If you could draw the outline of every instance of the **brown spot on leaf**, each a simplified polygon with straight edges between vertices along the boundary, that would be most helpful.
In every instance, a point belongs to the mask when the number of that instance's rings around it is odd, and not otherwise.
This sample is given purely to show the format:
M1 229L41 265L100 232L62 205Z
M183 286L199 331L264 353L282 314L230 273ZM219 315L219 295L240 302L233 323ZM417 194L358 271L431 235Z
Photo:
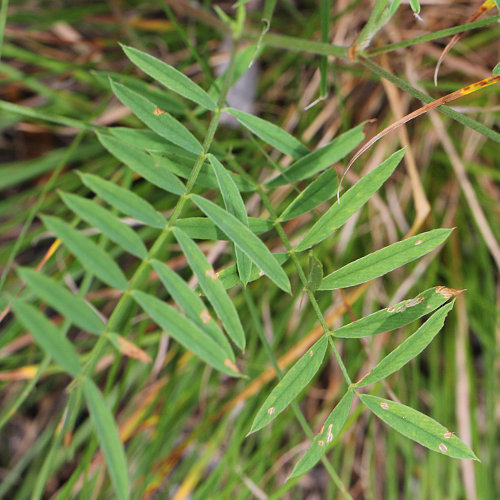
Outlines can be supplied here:
M313 355L314 354L312 348L309 352L309 356L312 357Z
M447 431L444 435L443 437L446 439L450 439L452 436L453 435L451 431Z
M205 275L213 280L219 279L218 278L218 273L217 273L212 269L210 269L205 272Z
M405 305L407 306L405 307L413 307L421 303L425 300L425 297L421 296L422 297L418 297L408 300Z
M157 106L153 112L154 115L156 116L160 116L160 115L165 113L166 112L158 107Z
M419 245L423 243L423 240L418 240L415 242L415 246Z
M465 289L458 290L456 289L448 288L443 286L440 286L436 287L435 292L441 294L444 298L448 299L450 298L458 295L465 291Z
M261 277L265 275L264 271L260 270L259 269L258 275Z
M319 446L322 447L323 447L325 443L324 442L323 440L319 440L318 443Z
M116 340L118 344L120 352L127 356L138 360L144 362L148 362L148 363L152 361L151 357L143 350L128 340L121 336L117 336Z
M236 373L240 373L239 369L238 368L233 361L228 358L226 358L224 362L224 365L229 368Z
M440 443L439 446L439 450L443 453L444 453L448 452L448 448L444 443Z
M269 415L273 415L275 413L275 409L274 407L270 407L267 412Z
M200 318L203 323L206 324L210 322L212 318L208 310L207 309L203 309L200 314Z
M389 408L389 406L387 402L383 401L380 403L380 407L385 410L388 410Z
M387 308L387 312L390 313L394 312L396 309L396 307L395 306L391 306Z

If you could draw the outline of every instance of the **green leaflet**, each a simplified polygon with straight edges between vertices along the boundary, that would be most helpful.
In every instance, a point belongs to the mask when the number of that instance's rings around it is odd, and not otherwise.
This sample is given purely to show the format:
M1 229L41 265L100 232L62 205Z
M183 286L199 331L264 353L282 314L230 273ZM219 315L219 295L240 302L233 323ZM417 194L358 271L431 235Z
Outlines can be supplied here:
M150 55L133 48L120 44L128 58L137 66L154 79L169 89L209 110L214 111L217 105L208 94L185 75L169 65Z
M241 283L239 277L237 273L236 267L234 264L225 268L219 272L219 278L225 289L229 289ZM289 253L272 253L273 257L276 259L279 264L283 265L287 261L289 257ZM262 277L262 275L257 268L253 264L252 269L250 276L249 282L255 281Z
M154 132L148 129L135 129L124 127L112 127L107 129L107 132L117 139L125 143L129 146L142 151L154 151L163 153L163 152L175 150L179 152L189 160L191 165L193 164L196 159L196 155L172 144Z
M258 411L252 424L249 434L257 431L267 425L279 415L298 395L306 386L317 373L323 361L328 343L328 337L324 335L301 357L274 388L264 402Z
M153 152L151 155L157 165L184 179L188 179L192 169L193 162L186 155L182 155L175 151L167 151L169 152L157 153ZM218 182L216 177L212 170L208 167L201 170L197 178L196 184L203 187L218 189ZM239 175L234 173L228 173L240 191L244 192L255 191L255 184L250 182Z
M364 122L356 127L342 134L327 145L312 152L302 157L281 173L266 183L267 187L272 188L309 178L345 157L350 152L359 145L364 138L363 128Z
M400 162L404 154L404 150L399 150L391 156L380 165L366 175L345 193L340 199L340 203L335 203L312 227L297 247L297 251L303 251L329 237L334 231L340 227L365 204L368 200L383 184L390 176Z
M330 199L336 194L338 185L336 173L333 169L329 169L324 172L313 182L306 187L288 206L280 216L278 220L285 221L292 219L310 211L322 203Z
M132 296L149 316L169 335L208 364L212 366L216 369L231 376L239 376L239 372L234 364L221 347L204 331L193 322L172 307L157 298L140 291L133 291Z
M309 150L298 140L283 129L270 122L239 110L232 108L224 109L235 117L239 123L256 135L265 142L274 147L281 152L290 156L296 160L310 153Z
M93 201L81 197L73 194L61 192L60 195L66 205L76 214L91 225L96 227L109 238L120 246L126 251L142 259L146 258L147 254L147 250L139 236L128 226L122 222L113 214Z
M102 134L98 134L99 141L111 154L124 163L135 172L153 184L171 193L178 195L184 194L186 190L184 184L173 174L165 168L159 168L153 158L149 155L111 136Z
M217 226L228 235L229 239L245 252L260 270L265 274L280 288L289 294L291 290L290 283L286 274L263 242L242 223L232 215L215 204L197 195L193 195L192 199L205 214L212 219Z
M101 198L119 211L136 219L151 227L164 228L166 224L165 218L158 212L146 201L131 191L106 180L96 175L79 173L83 183Z
M407 363L419 355L430 343L443 326L446 316L453 307L454 301L444 306L432 315L418 330L378 363L365 377L355 384L359 388L376 382L385 378L401 368Z
M442 290L452 290L441 287L433 287L419 294L414 298L405 300L389 307L385 308L344 326L334 331L332 336L343 338L360 338L378 334L384 332L394 330L410 323L423 316L432 312L446 302L451 297Z
M175 226L181 228L191 239L212 240L227 240L228 236L210 219L205 217L190 217L192 218L180 219L175 220ZM271 220L249 217L248 219L250 231L255 234L261 234L274 228Z
M98 246L90 239L57 217L47 216L42 216L43 224L60 239L72 254L76 256L86 270L94 274L99 279L112 287L122 290L127 289L127 280L125 276L114 260L103 249Z
M401 241L374 252L347 265L325 277L321 283L320 290L332 290L360 284L385 274L428 253L445 241L453 230L451 229L436 229Z
M18 267L17 271L19 275L36 294L62 315L71 321L71 322L85 331L99 335L103 332L105 327L104 323L97 313L91 307L91 306L80 297L72 293L61 284L54 281L41 273L25 267Z
M76 377L81 373L82 367L78 356L72 344L60 331L54 324L50 321L35 307L20 300L16 299L12 301L12 308L21 324L30 332L37 344L53 358L55 362L59 365L68 373L74 377Z
M323 266L320 260L311 252L309 256L309 274L307 282L307 286L313 293L317 290L321 283L323 276Z
M223 197L224 203L227 211L233 215L245 225L248 227L248 218L245 205L242 199L239 191L231 176L215 156L209 154L209 161L217 178L219 189ZM239 248L235 246L235 252L238 271L242 282L244 286L248 283L252 267L252 263L248 256Z
M198 279L201 288L214 308L217 314L221 320L228 335L240 349L244 350L245 346L245 335L236 308L224 289L211 265L196 243L178 228L174 228L173 232L177 240L181 246L191 268Z
M95 428L100 446L102 450L108 470L116 495L119 500L125 500L129 499L130 486L128 477L129 477L125 453L116 423L111 412L107 406L101 393L92 380L86 377L82 381L83 390L91 419Z
M399 403L374 396L359 394L361 400L373 413L387 424L405 436L418 443L432 450L453 458L470 459L478 460L474 453L469 449L470 448L451 432L434 420L427 416L409 407Z
M329 449L331 444L339 434L343 427L349 414L353 399L353 391L349 390L338 403L325 421L319 434L317 434L306 452L295 466L291 474L288 479L302 475L312 468L326 453Z
M497 63L492 72L493 76L500 76L500 63ZM500 7L498 7L499 9L500 12Z
M112 90L119 100L126 106L148 127L162 137L186 150L199 155L203 153L203 148L200 143L187 128L167 112L161 109L155 104L144 97L123 85L111 80Z
M164 264L156 260L152 260L152 265L166 289L178 306L180 306L189 318L210 335L213 340L221 347L229 358L234 362L235 358L230 344L226 337L215 321L210 315L203 302L195 291L191 289L187 283L174 271Z

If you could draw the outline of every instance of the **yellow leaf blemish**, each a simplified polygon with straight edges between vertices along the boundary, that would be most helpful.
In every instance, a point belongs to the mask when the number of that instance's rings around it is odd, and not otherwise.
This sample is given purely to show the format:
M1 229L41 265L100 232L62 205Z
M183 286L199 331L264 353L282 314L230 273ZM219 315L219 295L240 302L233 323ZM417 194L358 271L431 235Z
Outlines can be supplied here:
M419 245L423 243L423 240L418 240L415 242L415 246Z
M205 275L213 280L219 279L218 278L218 273L217 273L212 269L208 269L205 273Z
M322 447L323 447L325 443L324 442L323 440L319 440L318 443L319 446Z
M385 410L388 410L389 408L389 406L387 402L384 401L380 403L380 407Z
M273 415L275 413L275 409L274 407L270 407L267 412L269 415Z
M312 348L309 352L309 356L312 357L313 355L314 354Z
M203 309L200 314L200 318L203 323L206 324L210 322L212 318L208 310L207 309Z

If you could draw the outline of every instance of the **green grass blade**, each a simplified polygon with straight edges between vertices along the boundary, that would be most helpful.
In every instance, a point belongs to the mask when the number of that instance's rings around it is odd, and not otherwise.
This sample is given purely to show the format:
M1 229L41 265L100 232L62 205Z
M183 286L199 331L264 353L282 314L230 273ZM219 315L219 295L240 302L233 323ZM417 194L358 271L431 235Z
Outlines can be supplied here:
M453 229L438 229L423 233L402 241L395 243L348 264L340 269L332 273L324 278L319 290L332 290L356 285L381 276L426 254L431 251L446 240L451 233Z
M132 111L145 125L162 137L186 150L196 154L203 154L203 148L200 143L187 128L166 111L162 110L152 102L125 86L111 80L111 85L114 93L120 101Z
M85 378L82 383L84 393L91 419L95 428L100 447L103 453L108 470L117 498L121 500L126 500L130 498L129 494L130 490L128 470L124 448L122 444L117 426L112 414L105 402L101 393L92 380Z
M125 276L114 260L101 248L88 238L58 218L50 216L42 216L43 224L60 239L72 254L76 256L86 270L94 274L102 281L115 288L122 290L127 289L127 280Z
M340 227L366 203L369 199L385 182L391 175L400 162L404 155L404 150L399 150L366 175L345 193L340 199L340 203L335 203L312 227L297 247L297 251L302 251L324 240Z
M239 348L243 350L245 347L245 335L238 314L234 305L225 290L213 268L203 253L194 241L187 236L181 229L174 228L173 232L178 242L179 242L192 270L197 277L201 288L214 308L218 316L221 320L227 333Z
M167 220L146 201L131 191L95 175L79 173L83 183L101 198L118 210L152 227L160 228L164 228Z
M378 363L367 375L354 385L358 387L362 387L376 382L385 378L401 368L410 361L416 357L427 347L444 325L445 318L454 305L454 300L436 311L418 330Z
M147 255L147 250L139 236L128 226L122 222L113 214L93 201L73 194L61 192L60 195L65 204L76 214L91 225L96 227L109 238L120 246L126 251L139 258L144 259Z
M322 203L330 199L336 194L338 185L336 173L334 169L329 169L324 172L313 182L306 187L289 205L279 217L280 221L286 221L292 219L312 210Z
M99 335L104 331L105 325L103 321L95 311L80 297L75 295L68 290L61 284L49 278L41 273L29 268L19 267L17 271L19 275L34 292L51 306L74 324L81 328L85 331Z
M152 265L166 289L178 306L185 312L188 317L198 325L201 329L206 331L211 337L224 351L234 363L235 358L230 344L226 337L206 308L205 305L196 292L190 288L188 284L174 271L165 264L153 259Z
M249 130L265 142L284 154L288 155L295 159L298 159L310 153L309 149L294 137L283 129L274 124L263 119L233 108L227 108L226 111L236 118L240 124Z
M328 343L328 339L326 335L320 338L294 365L274 388L264 402L258 411L253 421L249 434L258 431L275 419L298 395L307 385L317 373L323 361Z
M420 444L432 450L453 458L468 459L478 460L474 453L470 450L468 446L452 433L439 423L427 416L409 407L399 403L374 396L360 394L359 396L364 405L368 407L373 413L387 424L403 435Z
M342 134L327 145L312 152L301 158L281 173L266 183L266 187L273 188L286 184L306 179L321 171L342 159L362 142L365 136L363 132L364 122L354 128Z
M449 299L449 295L440 293L441 287L433 287L419 294L414 298L403 301L384 309L378 311L342 327L333 332L333 336L341 338L360 338L374 335L402 327L437 309Z
M210 96L190 79L182 73L171 66L156 58L148 54L134 48L121 44L121 46L128 58L143 71L155 80L163 85L167 88L211 111L216 110L216 104Z
M186 190L184 184L173 174L164 168L157 168L154 158L147 154L142 152L115 138L104 134L98 134L99 141L110 153L138 174L153 184L163 189L168 192L178 195L184 194Z
M193 195L192 199L198 206L229 238L232 241L246 253L259 269L263 271L279 288L289 293L291 290L290 283L286 274L263 242L235 217L212 202L197 195Z
M231 376L239 376L236 366L219 345L204 331L193 322L172 307L157 298L140 291L133 291L132 296L147 314L169 335L208 364L212 366L216 369Z
M228 238L227 234L220 229L211 219L204 217L190 217L192 218L178 219L175 222L175 226L181 228L191 239L212 240L227 240ZM273 228L272 220L249 217L248 219L250 231L255 234L261 234L270 230Z
M245 205L238 189L230 174L228 172L215 156L209 155L209 161L217 178L219 189L223 197L224 203L227 211L233 215L246 226L248 226L248 218ZM242 283L246 286L249 280L252 268L252 263L248 256L240 249L236 246L235 250L237 266Z
M80 361L75 349L68 339L64 337L58 328L51 322L35 307L20 300L16 299L12 301L12 308L21 324L30 332L37 344L53 358L55 362L59 365L68 373L74 377L78 376L82 369Z
M354 394L350 389L338 403L323 424L322 431L317 434L306 452L297 463L288 479L302 475L312 468L327 452L330 447L329 444L333 442L335 438L339 435L347 419L352 405Z

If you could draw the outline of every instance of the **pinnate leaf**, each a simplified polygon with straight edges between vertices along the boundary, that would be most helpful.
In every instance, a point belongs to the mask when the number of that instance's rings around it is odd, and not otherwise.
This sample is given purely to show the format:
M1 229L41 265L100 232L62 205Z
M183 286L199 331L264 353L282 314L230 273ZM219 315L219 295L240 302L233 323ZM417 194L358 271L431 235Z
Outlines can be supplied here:
M378 363L368 374L355 384L359 388L376 382L385 378L398 370L411 360L418 356L430 343L443 326L446 316L453 307L454 301L439 309L412 335Z
M117 98L126 106L148 127L162 137L186 150L196 154L203 154L203 148L200 143L187 128L167 112L163 110L155 104L136 92L123 85L111 80L112 89Z
M81 372L82 368L79 358L72 344L51 321L50 321L35 307L20 300L16 299L12 301L12 308L21 324L30 332L37 344L41 346L43 350L53 358L55 362L63 368L66 372L75 377Z
M350 152L359 145L364 138L363 127L363 123L339 136L327 145L312 152L302 157L277 176L265 184L270 188L274 188L281 185L309 178L345 157Z
M428 253L445 241L453 229L437 229L424 233L420 234L393 244L348 264L324 278L320 286L319 290L332 290L357 285L383 275Z
M223 197L226 210L233 215L246 226L248 226L248 218L245 205L238 189L235 183L230 175L224 167L215 156L210 155L209 160L216 176L219 185L219 189ZM249 258L240 248L236 247L235 250L237 266L241 280L244 285L248 283L252 267L252 263Z
M111 412L107 406L101 393L92 380L86 377L83 381L82 386L91 419L95 428L100 446L102 450L110 477L116 494L119 500L125 500L129 499L130 486L125 452L120 437L116 423Z
M305 473L309 470L325 455L329 448L329 444L333 442L342 429L347 419L353 400L353 393L350 389L339 402L324 422L322 429L316 436L306 452L295 466L289 478L297 477Z
M131 254L143 259L147 256L147 250L139 236L128 226L122 222L113 214L93 201L70 193L60 193L60 195L66 205L76 214L81 218L97 228L109 238Z
M383 184L390 176L400 162L404 154L404 150L399 150L391 156L380 165L366 175L345 193L340 199L340 203L336 203L316 222L297 247L298 252L304 250L322 241L331 235L334 231L340 227L365 204L368 200Z
M164 228L166 224L165 218L158 212L146 201L137 195L135 193L93 174L84 174L80 173L80 177L85 185L100 197L119 211L136 219L151 227Z
M101 248L88 238L72 227L58 218L50 216L41 216L45 226L59 238L69 250L81 263L85 269L94 274L102 281L115 288L122 290L127 289L127 280L125 276L114 260Z
M393 330L404 326L435 310L446 302L450 297L462 292L459 290L455 290L442 287L433 287L419 294L414 298L405 300L378 311L358 320L348 324L334 331L332 336L343 338L360 338L378 334L384 332Z
M292 219L310 211L322 203L330 199L336 194L338 185L336 172L333 169L329 169L324 172L313 182L296 197L279 217L280 221L286 221Z
M374 396L360 394L359 396L364 405L368 407L373 413L387 424L405 436L418 443L432 450L454 458L478 460L474 453L470 450L468 446L446 428L431 418L421 413L414 409L399 403Z
M228 335L240 349L245 349L245 335L238 314L234 305L225 290L213 268L197 244L191 239L180 229L174 228L173 232L182 249L191 268L197 277L201 288L214 308L217 314L221 320Z
M100 334L104 331L105 324L96 312L80 297L72 293L61 284L54 281L41 273L25 267L19 267L17 270L18 274L37 295L45 301L52 307L76 325L89 333Z
M222 348L232 361L235 361L234 355L229 342L224 334L215 321L210 315L203 302L196 292L190 288L188 284L174 271L165 264L153 259L152 265L166 289L178 306L185 312L188 317L209 334L216 343Z
M185 186L176 176L166 169L156 165L155 160L149 155L137 149L114 137L103 134L97 134L102 145L114 156L125 164L135 172L153 184L169 192L180 196L186 192Z
M169 335L186 348L191 351L205 362L221 372L234 376L239 376L237 368L221 347L204 331L193 322L172 307L157 298L140 291L133 291L132 296L149 316Z
M301 357L274 388L264 402L256 414L249 433L255 432L267 425L286 409L289 405L307 385L317 373L323 361L328 343L328 337L324 335Z
M281 152L290 156L296 160L308 154L309 150L298 140L283 129L272 123L263 119L233 108L228 108L225 110L237 119L239 123L249 130L268 144L274 147Z
M215 103L207 93L186 76L171 66L148 54L131 47L121 45L128 58L137 66L152 78L171 90L196 103L209 110L214 111L216 107Z
M282 268L262 241L254 234L242 223L232 215L215 204L197 195L193 195L192 199L198 206L229 238L233 242L246 253L259 269L271 279L281 289L289 293L291 289L289 280Z

